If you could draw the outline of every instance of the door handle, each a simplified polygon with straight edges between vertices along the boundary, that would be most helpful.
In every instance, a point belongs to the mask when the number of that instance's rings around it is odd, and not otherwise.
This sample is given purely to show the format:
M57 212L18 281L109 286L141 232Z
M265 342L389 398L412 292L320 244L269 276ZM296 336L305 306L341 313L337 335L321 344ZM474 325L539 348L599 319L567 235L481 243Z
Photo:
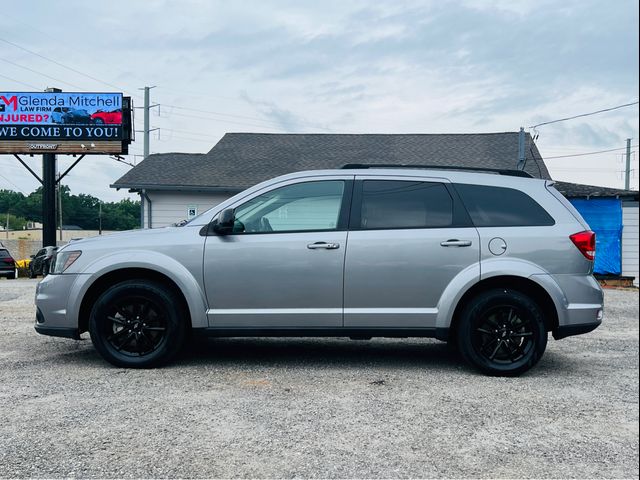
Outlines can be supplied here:
M308 249L338 249L340 245L337 243L317 242L306 245Z
M467 247L472 245L472 242L467 240L449 239L449 240L441 242L440 245L444 247Z

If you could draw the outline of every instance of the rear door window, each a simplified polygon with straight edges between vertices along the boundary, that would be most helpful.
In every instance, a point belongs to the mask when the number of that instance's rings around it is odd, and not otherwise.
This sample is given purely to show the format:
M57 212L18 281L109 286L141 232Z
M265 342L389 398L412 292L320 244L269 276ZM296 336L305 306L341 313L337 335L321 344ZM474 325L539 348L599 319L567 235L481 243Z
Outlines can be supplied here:
M391 229L414 228L442 228L452 226L454 215L453 200L444 184L435 182L425 182L385 180L365 180L362 185L362 194L360 218L355 227L361 229Z
M475 226L480 227L523 226L547 226L554 225L555 221L536 201L522 191L510 188L491 186L464 184L455 184L455 188L463 201Z

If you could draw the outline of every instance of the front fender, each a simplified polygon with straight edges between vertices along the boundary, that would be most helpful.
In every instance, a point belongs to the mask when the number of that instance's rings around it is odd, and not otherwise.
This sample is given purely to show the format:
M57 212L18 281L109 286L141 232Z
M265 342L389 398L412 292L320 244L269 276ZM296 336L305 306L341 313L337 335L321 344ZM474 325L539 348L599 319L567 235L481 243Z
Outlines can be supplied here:
M185 298L189 309L193 328L202 328L208 326L206 314L207 306L206 298L203 291L194 275L182 264L174 259L161 253L145 250L128 250L124 252L119 252L103 256L85 266L82 272L80 272L69 293L67 308L67 315L77 326L82 300L89 289L95 282L106 274L119 270L131 268L138 268L150 270L163 274L176 284Z

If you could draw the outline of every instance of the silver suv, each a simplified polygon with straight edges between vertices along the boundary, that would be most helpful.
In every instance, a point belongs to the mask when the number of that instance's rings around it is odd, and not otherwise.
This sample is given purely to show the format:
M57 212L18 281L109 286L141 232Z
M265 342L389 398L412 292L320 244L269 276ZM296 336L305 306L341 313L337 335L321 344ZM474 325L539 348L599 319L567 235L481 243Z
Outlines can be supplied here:
M189 333L211 336L340 336L362 339L374 337L432 337L454 344L468 362L489 375L517 375L536 365L545 350L549 331L557 339L592 331L603 321L603 292L592 274L595 251L595 235L571 204L546 180L533 179L519 171L476 172L425 168L373 168L354 164L345 169L300 172L265 181L221 203L182 226L122 233L72 242L58 251L50 275L38 284L36 330L42 334L76 338L87 330L98 352L113 365L125 367L152 367L166 363L179 351Z

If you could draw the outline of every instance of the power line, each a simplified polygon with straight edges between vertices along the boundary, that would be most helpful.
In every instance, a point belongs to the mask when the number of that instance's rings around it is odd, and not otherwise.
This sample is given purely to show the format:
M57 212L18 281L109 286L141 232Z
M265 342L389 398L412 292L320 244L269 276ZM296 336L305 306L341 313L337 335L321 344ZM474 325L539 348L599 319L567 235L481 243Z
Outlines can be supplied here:
M621 150L626 150L626 147L616 148L612 149L596 151L586 152L574 154L566 155L555 156L545 157L545 160L565 158L584 156L613 152ZM631 147L634 148L638 147L638 144Z
M243 122L237 122L229 120L217 118L200 116L193 115L187 114L175 113L175 112L170 115L174 115L184 117L200 119L227 123L231 124L235 124L245 126L251 126L261 128L266 128L274 130L285 130L281 127L272 126L266 125L260 125Z
M542 126L574 119L602 113L619 109L639 104L639 100L634 102L625 104L600 110L568 117L550 121L544 122L528 127L528 128L533 129Z
M4 175L0 174L0 178L1 176L6 182L14 187L21 192L26 195L28 195L27 193L10 180L6 177Z
M170 108L206 114L240 119L246 119L263 123L274 127L280 130L284 130L281 123L275 121L262 118L242 115L223 113L225 112L218 112L209 110L192 108L179 106L178 105L162 103L162 105ZM319 130L331 132L330 128L316 127ZM169 115L173 114L175 115L188 116L185 114L178 114L174 112L170 112ZM304 128L305 126L297 122L295 126ZM263 127L261 125L249 124L242 124L240 125L257 126ZM224 122L233 123L225 119L224 119ZM211 118L213 120L219 120L221 119ZM305 125L308 127L314 127L311 125ZM193 117L197 119L202 117Z
M275 122L261 118L240 115L230 114L218 112L207 110L190 108L169 104L161 104L164 106L182 110L190 111L209 114L213 115L224 116L234 118L254 120L261 122L268 123L279 127L280 125Z
M168 131L172 133L174 132L178 133L182 133L198 137L210 138L214 139L216 138L220 138L220 135L214 135L203 133L171 128L161 128L161 130Z
M80 90L84 90L84 88L76 85L57 78L51 76L34 69L16 63L12 61L8 60L4 58L0 58L0 60L15 66L26 70L40 75L50 79L70 86L76 88Z
M176 139L187 140L195 142L208 143L209 145L213 144L211 140L208 140L193 138L186 137L175 135L171 135L170 139ZM161 139L157 139L161 142L165 141Z
M1 77L14 82L37 90L41 88L12 78L2 74L0 74L0 78Z
M620 173L624 173L624 170L613 170L610 168L582 168L581 166L580 170L581 172L585 171L604 172ZM556 171L575 172L577 170L574 168L553 168L553 166L551 170Z
M34 51L21 46L13 42L7 40L3 38L0 38L0 42L1 41L14 47L41 58L75 73L83 76L110 87L120 91L126 92L127 91L115 85L111 84L91 75L85 73L74 68L68 66L57 61L47 57ZM138 95L132 94L138 96Z
M209 92L202 92L179 90L173 89L159 85L157 88L161 89L166 91L188 96L210 98L237 101L240 99L237 97L227 97L223 96L213 95Z

